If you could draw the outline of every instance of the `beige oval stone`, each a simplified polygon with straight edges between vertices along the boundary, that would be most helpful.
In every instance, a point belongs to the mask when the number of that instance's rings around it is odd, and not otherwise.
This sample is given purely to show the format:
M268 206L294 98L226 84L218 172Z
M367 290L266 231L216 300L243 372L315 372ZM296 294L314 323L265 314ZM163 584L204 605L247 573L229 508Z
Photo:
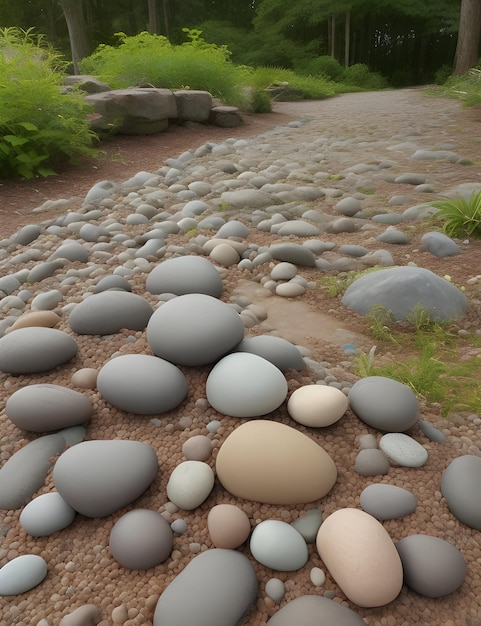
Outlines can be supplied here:
M37 326L53 328L58 325L61 320L61 317L51 310L44 310L40 311L30 312L21 316L9 327L8 332L21 328Z
M337 471L334 462L326 451L311 439L293 428L277 422L257 419L247 422L238 427L229 435L220 448L216 460L216 473L223 487L233 495L247 500L270 504L296 504L312 502L325 496L333 487L337 478Z
M403 583L403 570L400 558L392 539L379 521L372 516L358 509L345 508L336 511L324 520L317 534L316 546L322 560L332 576L350 601L361 607L376 607L385 605L393 601L400 593Z
M213 543L216 548L235 549L246 541L251 531L251 527L249 518L245 512L235 505L229 504L219 504L210 509L207 519L207 525L210 537Z
M312 384L303 386L295 390L290 397L287 406L288 413L298 423L311 427L324 427L332 425L340 419L344 414L348 406L348 400L345 394L339 389L325 385Z

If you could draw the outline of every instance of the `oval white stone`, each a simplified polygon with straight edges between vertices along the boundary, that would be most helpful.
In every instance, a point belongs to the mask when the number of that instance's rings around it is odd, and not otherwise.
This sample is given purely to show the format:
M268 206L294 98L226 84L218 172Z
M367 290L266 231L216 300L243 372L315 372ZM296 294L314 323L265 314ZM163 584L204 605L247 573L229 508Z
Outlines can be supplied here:
M0 570L0 596L19 595L35 587L43 581L47 574L47 564L43 558L37 555L21 555L6 563Z
M307 545L302 536L295 528L285 522L277 520L265 520L256 526L252 533L250 541L250 549L253 556L258 562L272 569L283 571L294 571L299 569L307 563L308 557L308 552Z
M169 499L178 507L185 510L192 510L204 502L210 493L214 485L214 473L209 465L201 461L189 460L181 463L175 468L171 474L166 488Z
M324 427L329 426L338 421L344 414L348 406L348 400L344 393L337 388L326 385L321 385L313 384L311 385L306 385L295 390L290 397L287 406L288 413L294 420L301 424L312 427Z
M70 525L74 520L76 513L74 509L68 505L58 492L51 492L39 496L26 505L20 515L19 520L25 531L32 536L39 537L46 536L63 529Z
M411 437L403 433L389 433L380 438L379 446L386 456L393 462L401 466L408 467L420 467L425 464L428 458L428 453L425 448Z

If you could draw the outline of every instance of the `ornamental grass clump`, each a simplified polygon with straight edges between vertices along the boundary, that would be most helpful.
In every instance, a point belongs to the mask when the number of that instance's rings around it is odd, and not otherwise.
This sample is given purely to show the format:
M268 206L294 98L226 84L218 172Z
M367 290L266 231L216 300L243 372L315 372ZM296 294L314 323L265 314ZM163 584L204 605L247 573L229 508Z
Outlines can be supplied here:
M85 105L81 93L62 93L61 88L68 63L45 40L42 35L37 35L30 29L26 31L16 28L2 28L0 32L0 178L45 176L55 173L55 168L66 161L75 162L80 156L94 154L92 147L95 135L90 130L87 118L90 108Z
M439 211L433 215L433 219L442 221L442 228L445 234L451 237L471 237L477 239L481 238L481 191L471 193L470 197L459 196L452 199L441 200L431 203Z

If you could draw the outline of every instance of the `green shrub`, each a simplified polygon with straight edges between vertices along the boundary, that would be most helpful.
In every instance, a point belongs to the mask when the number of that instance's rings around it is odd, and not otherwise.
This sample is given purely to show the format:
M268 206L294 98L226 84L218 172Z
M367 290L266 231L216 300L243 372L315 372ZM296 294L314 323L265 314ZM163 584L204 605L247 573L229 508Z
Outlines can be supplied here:
M434 83L437 85L444 85L452 75L452 67L448 65L443 65L436 71L434 79Z
M66 65L61 56L50 47L40 35L35 35L32 30L25 31L15 28L0 29L0 178L46 176L54 173L53 169L67 158L74 163L79 156L93 153L92 146L93 134L88 127L87 114L90 109L86 106L80 93L62 94L61 89Z
M286 99L291 99L287 96L290 92L292 99L322 99L333 96L335 93L334 85L330 81L323 77L303 76L299 75L292 71L277 67L261 67L250 70L247 79L254 89L261 90L265 90L274 85L285 86ZM284 99L281 95L278 99Z
M443 95L456 98L462 100L466 106L473 106L481 103L481 69L478 67L470 70L465 74L461 76L453 76L449 77L444 86Z
M345 69L342 78L342 82L365 89L375 90L382 89L387 87L387 83L380 73L370 71L368 66L359 62Z
M469 198L459 196L453 199L447 199L433 202L432 205L439 210L432 217L436 220L441 219L443 231L449 236L462 238L466 236L481 239L481 191L477 192L473 192Z
M324 55L309 60L302 66L296 69L301 73L314 76L322 75L334 81L342 80L344 69L340 63L332 56Z

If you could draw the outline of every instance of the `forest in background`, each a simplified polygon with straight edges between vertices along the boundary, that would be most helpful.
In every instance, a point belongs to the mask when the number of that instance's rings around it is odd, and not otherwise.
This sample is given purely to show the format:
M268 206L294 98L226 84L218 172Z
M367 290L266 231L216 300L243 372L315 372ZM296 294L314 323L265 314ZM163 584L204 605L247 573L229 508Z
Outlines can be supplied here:
M185 40L184 28L201 30L205 41L228 46L235 64L282 67L305 73L316 73L316 58L331 55L344 67L360 63L385 76L391 86L425 85L454 72L460 75L478 62L480 54L481 0L331 0L297 0L288 4L283 0L115 0L25 0L13 3L9 0L0 0L0 27L18 26L25 29L33 27L46 35L49 41L73 60L74 71L78 71L78 63L100 44L113 44L118 31L132 36L142 31L166 35L174 44Z

